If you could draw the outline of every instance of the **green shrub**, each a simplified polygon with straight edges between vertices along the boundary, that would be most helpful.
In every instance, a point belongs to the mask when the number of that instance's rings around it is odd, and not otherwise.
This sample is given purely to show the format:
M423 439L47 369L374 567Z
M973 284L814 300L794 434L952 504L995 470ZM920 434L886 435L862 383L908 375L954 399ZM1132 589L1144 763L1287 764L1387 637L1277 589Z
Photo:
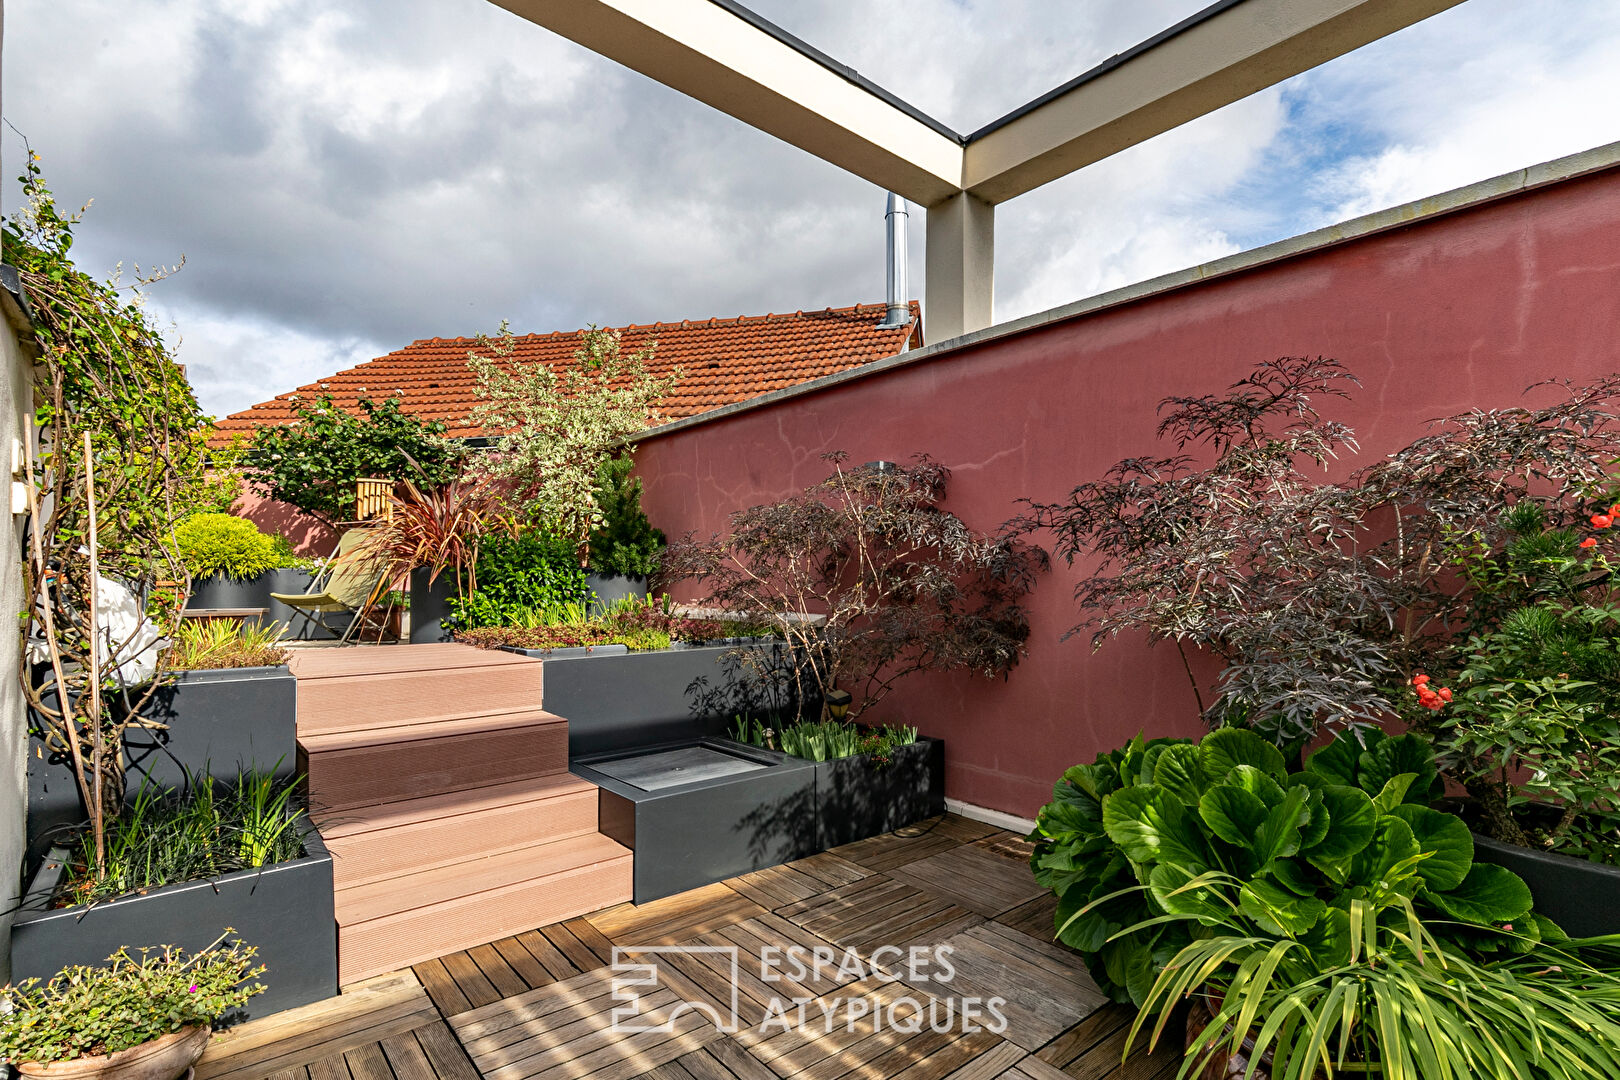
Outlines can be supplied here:
M1447 939L1487 953L1557 932L1550 922L1529 914L1532 896L1523 881L1503 867L1473 863L1473 839L1462 819L1427 806L1442 791L1431 747L1418 735L1387 737L1375 730L1343 735L1310 756L1303 770L1290 771L1278 749L1251 731L1227 727L1201 740L1141 739L1066 772L1037 821L1032 866L1039 882L1057 893L1057 937L1082 953L1097 983L1116 1000L1142 1004L1166 962L1227 913L1215 886L1198 883L1208 874L1236 880L1242 914L1271 935L1316 948L1345 938L1350 902L1399 882L1398 893L1452 921L1442 928ZM1503 924L1516 925L1516 938L1495 932Z
M239 580L251 579L264 572L292 565L296 558L288 541L283 538L263 533L252 521L232 515L221 513L203 513L188 518L176 527L175 536L184 565L194 579L220 574Z
M908 726L873 728L868 729L835 720L801 720L785 726L778 732L770 729L759 718L749 721L738 715L733 723L732 736L737 741L781 752L810 761L821 762L870 753L878 764L885 764L896 747L915 743L918 736L917 728Z
M605 576L650 577L658 570L666 539L664 532L653 527L641 506L642 482L630 475L634 465L633 459L628 455L606 460L598 470L595 496L603 521L589 536L589 557L592 572Z
M143 785L124 815L110 825L107 837L106 872L99 878L87 872L94 859L93 839L87 834L80 836L63 882L52 901L61 906L95 902L154 888L204 879L300 858L304 850L299 822L305 811L291 805L298 781L278 779L271 773L240 772L231 784L216 780L204 769L191 776L184 794Z
M257 949L237 942L190 955L175 947L141 950L138 961L124 948L109 958L107 968L68 967L43 984L35 978L0 990L0 1000L8 1005L5 1023L0 1025L0 1061L41 1063L63 1061L115 1053L197 1025L209 1024L266 989L256 981L266 969L252 964Z
M529 530L513 535L497 533L486 536L480 547L475 568L476 590L471 596L453 598L449 604L456 629L516 625L533 618L530 613L584 602L589 596L584 569L580 567L571 543L541 530Z
M287 627L275 621L264 627L243 624L240 620L211 618L207 619L190 619L180 624L165 655L168 668L177 671L230 669L286 664L289 653L280 643Z

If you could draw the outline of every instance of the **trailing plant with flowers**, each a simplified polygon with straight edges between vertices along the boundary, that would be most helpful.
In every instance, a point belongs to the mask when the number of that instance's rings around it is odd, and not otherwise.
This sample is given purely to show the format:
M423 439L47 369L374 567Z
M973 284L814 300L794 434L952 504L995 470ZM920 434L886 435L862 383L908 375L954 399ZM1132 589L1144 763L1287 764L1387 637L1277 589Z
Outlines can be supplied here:
M1588 516L1585 528L1551 528L1541 507L1521 504L1503 517L1509 540L1500 551L1467 559L1464 568L1476 592L1476 623L1456 665L1457 694L1445 688L1428 692L1430 677L1420 674L1412 679L1422 714L1412 720L1432 735L1446 765L1469 789L1475 827L1503 842L1609 862L1620 862L1620 596L1616 596L1609 553L1616 541L1612 528L1620 506L1604 506Z

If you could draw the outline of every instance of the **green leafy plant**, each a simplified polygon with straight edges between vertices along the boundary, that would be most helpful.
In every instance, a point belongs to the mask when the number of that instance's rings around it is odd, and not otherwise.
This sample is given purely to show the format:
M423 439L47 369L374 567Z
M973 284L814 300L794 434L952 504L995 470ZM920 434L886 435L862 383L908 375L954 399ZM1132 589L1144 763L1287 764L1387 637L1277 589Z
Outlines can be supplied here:
M1381 1076L1388 1080L1516 1080L1613 1076L1620 1072L1620 988L1612 942L1583 945L1521 938L1505 958L1482 961L1445 940L1444 924L1423 921L1412 900L1426 857L1419 855L1393 862L1341 906L1328 909L1328 931L1314 936L1279 934L1266 917L1257 916L1246 894L1250 883L1218 871L1207 872L1170 891L1173 898L1198 894L1198 913L1173 912L1164 918L1189 924L1192 938L1164 963L1129 1034L1129 1047L1149 1025L1156 1045L1183 1000L1192 999L1187 1051L1178 1075L1254 1076L1262 1067L1271 1080L1310 1080L1344 1073Z
M641 506L642 482L631 475L634 465L633 459L627 454L604 461L598 471L596 499L603 523L589 534L589 559L592 572L603 576L651 577L657 572L666 542L665 533L653 527Z
M270 773L240 772L232 783L223 783L210 776L205 767L191 776L185 792L171 792L143 783L126 814L113 823L108 835L106 873L92 874L92 840L81 835L67 874L52 900L61 906L98 902L144 890L290 861L303 855L302 835L298 825L305 811L292 805L298 780L280 780Z
M877 764L886 764L894 748L915 743L918 737L917 729L909 726L888 726L866 729L835 720L801 720L785 725L778 730L767 727L761 719L738 716L733 720L732 737L740 742L775 750L810 761L821 762L870 753Z
M481 472L508 485L509 501L520 510L520 517L562 535L574 545L577 561L583 566L589 551L591 534L607 524L597 494L602 470L616 455L628 453L634 437L658 417L656 403L668 394L680 376L678 368L660 376L650 370L655 342L626 355L622 350L620 333L593 327L581 333L581 346L568 365L525 362L517 356L516 340L503 322L495 341L482 337L467 360L477 379L475 392L481 400L472 415L474 422L499 435L494 452L479 463Z
M69 256L82 214L63 214L43 180L37 156L29 149L22 185L25 205L4 224L4 247L32 304L38 357L32 398L39 439L25 439L22 475L29 517L21 596L30 598L20 629L41 662L21 665L22 683L41 750L68 760L96 842L94 866L100 867L106 827L122 813L125 801L124 736L130 725L142 725L155 687L151 642L169 635L177 624L190 586L174 535L176 524L198 508L216 505L220 492L209 474L208 423L185 377L143 307L144 291L167 272L139 275L134 283L95 281L76 269ZM144 618L118 632L105 616L109 584L144 598Z
M332 524L354 518L357 481L364 478L418 479L430 489L454 481L462 470L463 448L446 437L443 423L423 420L403 411L392 397L379 402L361 397L352 410L337 405L330 396L323 395L297 409L297 420L284 425L261 427L254 435L246 461L247 483L262 496L291 504Z
M194 579L219 574L238 580L254 578L263 573L290 565L294 558L290 544L283 538L263 533L252 521L224 513L203 513L189 517L177 526L174 534L186 569Z
M167 665L174 671L227 669L281 665L287 662L290 654L281 644L286 627L276 622L262 627L233 619L190 619L180 624L166 653Z
M1213 873L1238 880L1237 900L1245 916L1274 935L1316 947L1343 934L1350 901L1377 891L1403 866L1397 890L1424 910L1439 912L1461 926L1450 935L1481 951L1511 944L1494 931L1504 924L1518 925L1521 938L1534 941L1545 922L1528 916L1532 899L1525 883L1505 868L1473 862L1473 838L1460 818L1427 806L1441 791L1433 750L1420 735L1346 734L1310 755L1303 770L1289 770L1280 751L1250 730L1226 727L1199 741L1141 739L1066 772L1037 821L1032 866L1039 882L1057 893L1057 937L1081 952L1098 984L1116 1000L1143 1004L1165 962L1192 942L1201 920L1224 918L1219 900L1206 886L1185 887Z
M584 571L578 563L571 540L532 527L510 534L491 535L481 546L476 566L476 587L461 597L449 603L456 629L507 625L531 628L585 621L588 592ZM571 620L567 614L572 608L577 613Z
M0 990L7 1014L0 1026L0 1060L16 1063L49 1063L113 1054L193 1026L211 1024L265 989L258 981L266 967L253 964L257 949L235 941L225 946L223 937L211 947L191 956L175 946L140 950L138 959L124 948L108 959L106 967L69 967L44 982L32 979Z
M1508 540L1499 551L1472 551L1462 565L1476 588L1475 631L1464 647L1454 700L1413 711L1412 721L1432 732L1443 759L1468 787L1479 829L1501 841L1608 862L1620 862L1620 601L1612 584L1612 507L1600 507L1588 529L1550 528L1541 507L1526 503L1503 515Z

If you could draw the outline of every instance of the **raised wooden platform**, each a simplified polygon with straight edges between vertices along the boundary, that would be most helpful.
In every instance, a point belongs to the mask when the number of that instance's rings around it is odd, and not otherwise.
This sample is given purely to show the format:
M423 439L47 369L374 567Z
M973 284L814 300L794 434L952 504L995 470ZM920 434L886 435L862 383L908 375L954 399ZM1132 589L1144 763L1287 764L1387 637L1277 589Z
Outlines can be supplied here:
M333 856L340 981L347 984L511 933L578 915L630 897L632 853L598 833L596 787L567 774L567 720L540 710L542 663L525 657L450 644L298 651L289 663L298 681L298 735L301 771L306 775L312 815Z
M624 903L442 956L363 985L330 1002L256 1022L216 1040L199 1068L197 1080L690 1080L1171 1080L1181 1062L1176 1035L1152 1055L1142 1045L1124 1059L1131 1011L1106 1003L1074 954L1051 941L1055 905L1030 877L1027 845L1014 835L948 815L910 829L638 907ZM657 944L737 950L740 957L757 957L762 948L830 949L841 958L847 941L867 960L882 946L950 946L955 975L947 984L830 969L793 981L766 983L743 967L738 982L739 1030L723 1031L683 1002L730 1007L730 969L726 954L696 952L659 958L658 984L639 988L639 1011L668 1030L614 1030L613 948ZM1005 1031L897 1030L865 1014L848 1023L837 1003L859 999L878 1009L944 1006L990 995L1004 1000ZM804 997L812 1021L833 1008L836 1024L762 1025L772 998Z

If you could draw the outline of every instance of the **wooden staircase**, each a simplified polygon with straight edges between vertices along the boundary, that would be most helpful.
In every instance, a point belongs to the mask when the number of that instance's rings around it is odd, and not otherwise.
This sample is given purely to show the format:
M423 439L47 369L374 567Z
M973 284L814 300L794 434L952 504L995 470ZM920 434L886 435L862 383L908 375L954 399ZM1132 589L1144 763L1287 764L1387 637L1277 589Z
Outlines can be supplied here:
M312 817L333 857L340 983L349 983L629 900L632 892L632 853L598 832L597 788L567 773L567 721L540 709L542 663L526 657L451 644L297 650L290 664L298 682L299 767L307 778Z

